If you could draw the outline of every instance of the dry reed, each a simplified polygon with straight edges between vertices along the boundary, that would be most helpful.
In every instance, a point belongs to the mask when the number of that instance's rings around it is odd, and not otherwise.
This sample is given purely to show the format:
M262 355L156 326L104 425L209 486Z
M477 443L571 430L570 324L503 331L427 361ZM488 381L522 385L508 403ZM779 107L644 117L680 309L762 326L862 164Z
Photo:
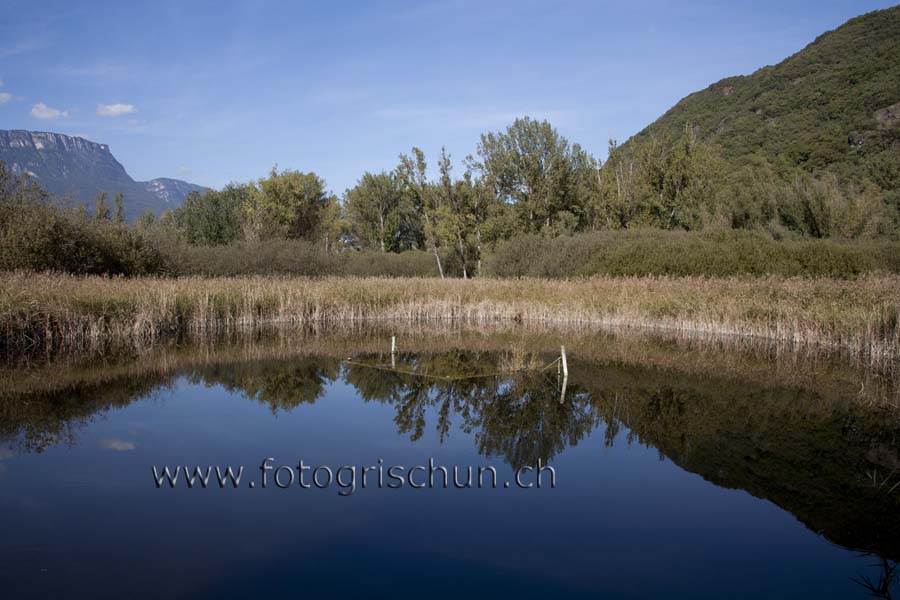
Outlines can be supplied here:
M600 277L576 281L533 279L503 280L494 279L458 280L362 278L239 277L235 278L123 278L81 277L56 274L0 273L0 348L9 355L41 349L89 350L152 346L159 338L181 333L200 338L273 326L292 330L326 324L390 321L411 324L487 326L514 322L589 329L604 326L653 328L700 336L732 335L763 338L786 346L838 350L870 364L895 364L900 353L900 275L866 276L851 280L768 277L755 278L649 277L623 278Z

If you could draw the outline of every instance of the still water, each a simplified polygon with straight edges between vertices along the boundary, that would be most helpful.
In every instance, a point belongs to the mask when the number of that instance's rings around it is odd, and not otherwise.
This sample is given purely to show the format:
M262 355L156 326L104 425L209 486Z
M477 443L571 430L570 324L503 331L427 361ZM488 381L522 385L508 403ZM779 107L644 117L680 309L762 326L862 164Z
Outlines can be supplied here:
M315 597L365 594L370 597L477 596L646 598L887 598L900 593L895 571L900 552L900 433L893 387L877 377L826 359L682 341L514 332L399 335L397 355L390 355L390 336L381 332L168 347L116 359L64 360L0 370L0 592L3 598L98 597ZM245 467L240 483L188 487L184 478L158 486L154 475L166 467ZM311 469L356 467L342 471L345 485L315 486ZM364 467L402 467L403 486L370 470L364 490L359 479ZM409 485L409 468L430 463L450 469L447 489L439 471L432 487L426 468L416 471ZM568 378L555 362L561 343L568 345ZM475 471L472 487L454 487L453 466L464 484L469 466ZM535 471L517 469L546 464L539 489ZM309 465L301 487L296 465ZM483 468L485 486L477 487L477 468Z

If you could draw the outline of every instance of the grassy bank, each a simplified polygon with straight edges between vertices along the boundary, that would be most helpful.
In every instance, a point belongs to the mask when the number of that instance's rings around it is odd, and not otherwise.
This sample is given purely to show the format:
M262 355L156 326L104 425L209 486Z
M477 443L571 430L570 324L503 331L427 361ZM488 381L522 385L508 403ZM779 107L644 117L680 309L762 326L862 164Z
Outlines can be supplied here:
M471 325L522 322L585 327L606 325L661 328L697 334L756 336L792 345L841 350L869 362L895 362L900 351L900 276L866 276L853 280L782 278L595 278L579 281L473 279L469 280L350 278L103 278L46 274L0 273L0 343L7 354L39 349L100 350L122 346L147 346L170 334L188 334L200 337L273 325L295 328L328 324L390 320L406 323L467 324Z

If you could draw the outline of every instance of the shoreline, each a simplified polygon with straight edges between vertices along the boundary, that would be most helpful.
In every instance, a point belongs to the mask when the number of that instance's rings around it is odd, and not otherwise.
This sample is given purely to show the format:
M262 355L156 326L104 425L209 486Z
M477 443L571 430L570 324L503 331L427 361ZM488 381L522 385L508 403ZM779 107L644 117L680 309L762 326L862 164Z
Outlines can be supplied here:
M699 277L598 277L581 280L513 279L336 278L266 277L113 278L18 272L0 274L0 353L8 356L51 351L90 353L124 347L151 347L166 338L185 336L201 339L240 331L355 326L391 322L407 325L466 326L525 325L551 328L649 330L700 337L725 336L763 340L791 347L837 351L872 366L893 366L900 356L900 275L867 275L851 280L762 277L703 278Z

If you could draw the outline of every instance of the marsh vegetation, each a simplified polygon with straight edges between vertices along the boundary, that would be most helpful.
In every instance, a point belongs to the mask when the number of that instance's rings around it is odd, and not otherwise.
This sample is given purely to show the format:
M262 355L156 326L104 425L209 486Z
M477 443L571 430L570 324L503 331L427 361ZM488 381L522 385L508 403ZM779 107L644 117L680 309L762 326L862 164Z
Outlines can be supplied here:
M892 368L899 350L900 280L895 276L867 276L852 280L785 278L708 278L686 277L593 278L579 281L478 279L469 281L432 279L239 277L235 278L113 278L24 273L0 273L0 339L7 354L52 350L100 352L153 345L163 338L179 335L209 337L235 331L278 327L300 329L327 325L376 323L466 325L515 324L592 328L607 326L658 329L704 336L732 335L767 339L787 346L839 352L869 364Z

